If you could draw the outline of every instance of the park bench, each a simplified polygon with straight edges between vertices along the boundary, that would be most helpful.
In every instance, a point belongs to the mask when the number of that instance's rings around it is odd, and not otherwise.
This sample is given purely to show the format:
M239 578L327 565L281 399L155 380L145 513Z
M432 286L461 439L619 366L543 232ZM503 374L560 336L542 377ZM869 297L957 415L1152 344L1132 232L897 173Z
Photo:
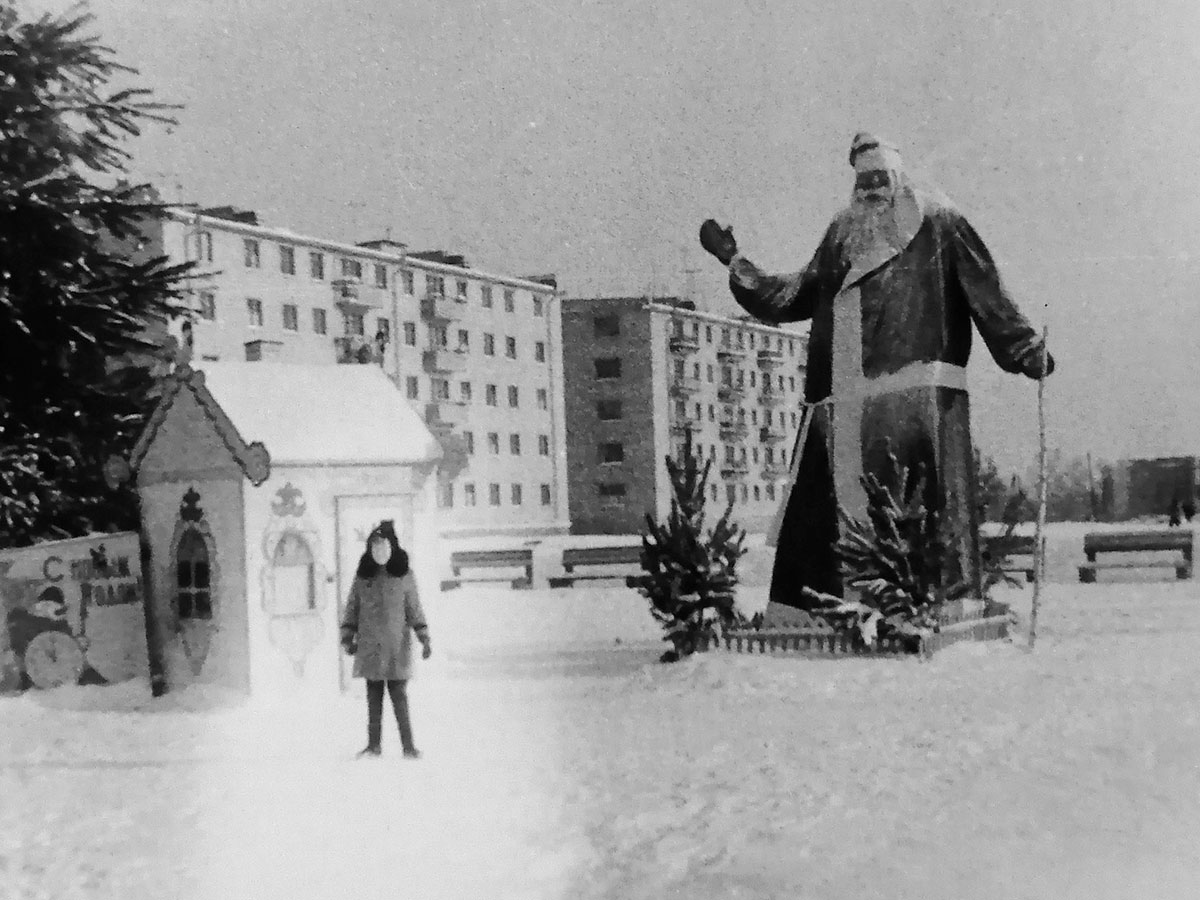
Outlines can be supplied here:
M454 589L467 582L510 581L514 589L531 588L533 575L533 549L474 550L453 551L450 558L452 578L441 582L442 590ZM463 577L462 570L484 570L484 574L476 574L471 577ZM523 569L523 576L513 577L512 569ZM507 573L491 570L509 570Z
M550 577L549 582L551 587L569 587L579 580L622 579L629 585L637 576L634 572L639 571L642 547L639 543L627 545L565 548L561 557L565 575ZM587 571L580 573L575 571L577 567L586 567Z
M1193 535L1189 529L1172 528L1166 530L1127 532L1094 532L1086 534L1084 540L1084 550L1087 562L1078 567L1080 582L1095 583L1097 569L1174 568L1178 580L1191 578L1193 565ZM1097 561L1097 554L1135 553L1139 554L1172 552L1180 554L1169 558L1111 560Z
M999 560L1000 568L1007 573L1023 573L1027 582L1032 582L1035 576L1036 558L1036 538L1031 535L997 535L982 538L982 550L988 560ZM1027 561L1017 561L1016 557L1028 557Z

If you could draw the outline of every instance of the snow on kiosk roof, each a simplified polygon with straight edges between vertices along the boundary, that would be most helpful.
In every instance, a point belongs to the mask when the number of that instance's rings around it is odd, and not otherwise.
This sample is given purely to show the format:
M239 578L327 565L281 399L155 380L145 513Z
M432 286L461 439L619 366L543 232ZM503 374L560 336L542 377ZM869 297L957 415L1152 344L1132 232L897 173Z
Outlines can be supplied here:
M389 378L378 367L366 365L335 366L256 362L216 363L205 362L196 368L204 374L204 385L242 436L266 445L273 465L390 465L428 462L441 457L441 446Z

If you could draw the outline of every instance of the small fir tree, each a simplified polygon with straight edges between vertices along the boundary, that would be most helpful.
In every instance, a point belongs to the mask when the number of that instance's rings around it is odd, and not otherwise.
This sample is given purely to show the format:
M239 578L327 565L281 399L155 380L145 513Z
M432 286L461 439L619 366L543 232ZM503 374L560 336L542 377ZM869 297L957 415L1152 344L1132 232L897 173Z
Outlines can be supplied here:
M804 587L804 594L818 604L814 613L852 631L863 645L873 646L879 637L898 636L913 638L936 627L945 602L963 597L971 589L966 582L944 587L941 582L946 543L941 533L940 518L936 510L927 510L922 501L925 479L919 470L911 473L888 452L889 465L882 478L870 473L860 479L867 496L866 519L858 520L840 508L841 534L836 548L848 584L857 591L857 599L843 599Z
M732 521L733 504L731 499L719 520L705 536L704 528L706 492L712 461L701 462L694 453L691 429L687 430L680 459L665 457L673 493L670 511L665 523L656 523L650 514L645 515L647 528L642 537L641 566L645 572L638 591L650 600L651 614L664 627L665 637L674 647L662 655L662 661L673 661L707 647L716 637L716 629L742 623L732 594L737 583L736 564L745 551L743 544L747 533Z

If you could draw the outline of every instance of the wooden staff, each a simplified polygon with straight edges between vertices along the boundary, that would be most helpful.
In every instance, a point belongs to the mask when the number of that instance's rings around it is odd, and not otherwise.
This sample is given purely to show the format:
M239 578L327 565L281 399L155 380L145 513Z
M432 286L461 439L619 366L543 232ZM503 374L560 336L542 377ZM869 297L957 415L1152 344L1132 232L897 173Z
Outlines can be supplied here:
M1045 568L1044 533L1047 499L1046 468L1046 451L1044 389L1048 357L1048 326L1044 325L1042 335L1043 341L1041 349L1041 368L1038 381L1038 404L1039 454L1038 460L1039 476L1039 497L1035 536L1035 566L1028 650L1032 650L1035 643L1041 588Z

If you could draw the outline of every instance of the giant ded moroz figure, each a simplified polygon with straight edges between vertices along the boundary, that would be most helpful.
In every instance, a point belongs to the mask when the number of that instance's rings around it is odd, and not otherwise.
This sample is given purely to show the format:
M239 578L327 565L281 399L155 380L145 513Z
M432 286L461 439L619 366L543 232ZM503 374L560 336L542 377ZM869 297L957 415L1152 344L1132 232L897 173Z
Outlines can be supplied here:
M863 472L886 473L889 449L910 472L924 471L926 508L939 511L946 547L941 584L965 583L981 593L973 448L970 431L966 368L975 325L996 362L1006 371L1036 378L1053 371L1053 358L1043 352L1042 337L1019 311L1005 289L990 254L967 220L939 193L917 188L905 173L897 148L864 132L853 139L849 158L855 174L852 203L834 218L808 266L793 275L766 274L739 252L731 231L708 219L699 232L703 246L729 268L732 295L756 319L775 324L811 320L805 390L805 413L791 467L792 482L777 522L776 550L767 619L786 619L786 607L803 608L813 605L801 594L804 587L843 597L843 583L835 551L838 534L837 504L855 518L864 518L866 499L859 480Z

